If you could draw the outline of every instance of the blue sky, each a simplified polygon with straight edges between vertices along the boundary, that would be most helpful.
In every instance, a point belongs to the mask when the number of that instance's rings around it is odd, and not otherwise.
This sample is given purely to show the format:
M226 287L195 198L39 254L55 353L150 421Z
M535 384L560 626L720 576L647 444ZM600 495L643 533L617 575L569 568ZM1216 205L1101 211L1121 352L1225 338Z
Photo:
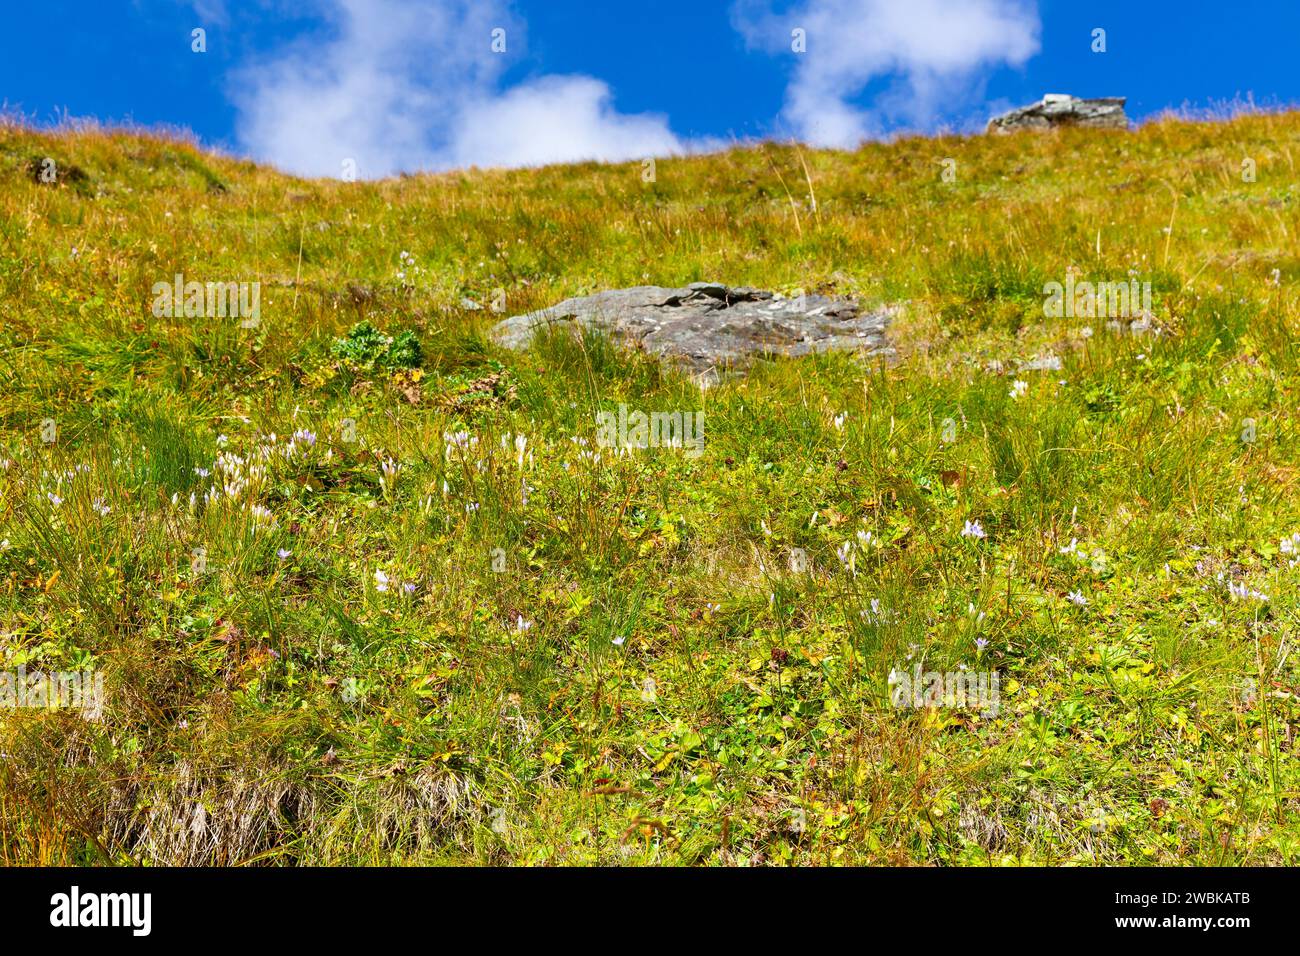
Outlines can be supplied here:
M349 161L362 177L470 165L520 165L587 158L624 159L713 147L737 139L778 136L838 147L903 131L978 130L992 111L1037 100L1044 92L1129 96L1129 115L1139 118L1186 105L1202 108L1248 96L1263 104L1300 103L1300 4L1294 0L1075 2L1054 0L387 0L42 0L10 4L0 48L0 100L40 123L62 114L190 129L205 143L309 175L338 175ZM206 53L192 51L194 28L206 30ZM492 51L493 30L503 30L505 52ZM1105 52L1092 52L1097 28L1105 30ZM804 50L795 52L794 30L804 30Z

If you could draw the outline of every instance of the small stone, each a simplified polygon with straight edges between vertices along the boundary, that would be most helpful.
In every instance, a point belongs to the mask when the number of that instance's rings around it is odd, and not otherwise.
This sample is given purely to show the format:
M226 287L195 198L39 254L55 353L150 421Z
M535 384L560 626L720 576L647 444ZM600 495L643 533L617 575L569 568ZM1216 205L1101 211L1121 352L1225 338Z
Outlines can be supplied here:
M893 356L885 341L885 330L898 308L890 305L864 314L856 301L813 294L790 299L776 297L770 292L747 287L729 287L720 283L696 282L682 289L648 286L611 290L565 300L550 307L503 320L491 330L495 339L507 348L524 349L531 345L535 332L542 327L601 330L616 339L693 372L702 383L715 382L722 371L746 369L756 357L780 355L793 357L828 351L866 350L868 355Z
M693 291L708 294L716 298L721 298L725 297L727 290L726 286L718 283L696 282L690 284L687 288Z
M1126 129L1129 123L1124 109L1126 97L1111 97L1087 99L1064 94L1047 94L1041 101L1007 112L990 120L987 129L989 133L1008 133L1023 129L1041 130L1063 126Z

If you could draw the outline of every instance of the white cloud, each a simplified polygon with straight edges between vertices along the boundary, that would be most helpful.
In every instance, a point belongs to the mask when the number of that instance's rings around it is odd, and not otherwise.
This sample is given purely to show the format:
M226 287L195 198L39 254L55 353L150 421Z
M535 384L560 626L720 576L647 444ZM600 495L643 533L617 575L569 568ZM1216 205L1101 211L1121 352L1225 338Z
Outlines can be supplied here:
M1001 65L1020 66L1039 50L1039 22L1035 0L809 0L785 14L773 14L769 0L740 0L733 6L733 23L750 45L795 57L796 63L781 116L799 139L824 146L851 147L868 138L881 135L892 122L927 129L980 97L988 70ZM852 102L876 79L890 83L867 111ZM791 51L791 31L798 27L806 32L806 53Z
M612 92L603 81L585 76L545 76L502 90L501 75L524 41L525 29L503 0L317 0L331 28L327 34L302 38L235 76L233 87L239 141L256 157L303 175L339 176L350 159L361 178L472 165L513 166L592 159L618 161L685 150L661 115L618 113L612 104ZM493 29L505 30L506 54L491 52Z
M536 165L580 159L614 160L660 156L684 149L660 115L626 115L617 113L610 105L610 89L603 81L581 76L559 76L545 78L469 105L460 115L452 135L452 154L457 165Z
M195 26L227 26L229 22L229 15L225 0L191 0L191 5L199 19Z

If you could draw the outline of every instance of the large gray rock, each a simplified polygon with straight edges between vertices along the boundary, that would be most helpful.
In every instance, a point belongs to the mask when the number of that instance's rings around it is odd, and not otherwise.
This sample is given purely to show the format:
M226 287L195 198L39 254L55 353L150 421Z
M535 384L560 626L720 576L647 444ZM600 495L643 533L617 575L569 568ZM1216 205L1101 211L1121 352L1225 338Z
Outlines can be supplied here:
M600 330L620 341L687 368L705 381L715 381L725 370L746 368L755 356L798 356L833 350L864 350L869 354L893 354L885 339L885 329L895 310L888 308L862 314L856 301L815 295L787 299L761 290L698 282L681 289L647 286L604 291L593 295L567 299L551 307L503 320L491 330L495 340L512 349L528 348L538 330L544 327L573 331L583 328Z
M1041 130L1061 126L1073 125L1085 127L1127 129L1128 122L1124 109L1126 98L1116 97L1085 99L1065 94L1047 94L1040 102L1010 111L990 120L986 131L993 133L1008 133L1023 129Z

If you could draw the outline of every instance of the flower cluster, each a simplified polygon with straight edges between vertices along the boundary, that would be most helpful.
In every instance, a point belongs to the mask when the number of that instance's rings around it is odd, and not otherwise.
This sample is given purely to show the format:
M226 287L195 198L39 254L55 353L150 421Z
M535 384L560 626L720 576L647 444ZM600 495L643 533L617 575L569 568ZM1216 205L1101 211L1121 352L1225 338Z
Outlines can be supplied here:
M1245 584L1235 582L1220 572L1215 579L1226 584L1230 597L1235 601L1254 601L1260 603L1265 603L1269 601L1269 596L1261 591L1251 588Z
M1288 537L1281 540L1280 547L1281 554L1288 557L1288 566L1293 567L1300 563L1300 532L1296 532Z
M423 274L424 270L417 263L414 255L404 250L399 254L399 267L396 273L397 279L406 285L414 285L415 280Z
M1110 566L1104 550L1099 548L1093 549L1090 553L1085 549L1079 547L1078 539L1072 538L1069 544L1058 549L1058 553L1071 558L1079 564L1087 564L1095 575L1103 575L1107 572Z
M381 569L376 569L374 576L374 587L377 592L384 593L391 591L408 595L414 594L417 589L417 582L403 582L391 577Z

